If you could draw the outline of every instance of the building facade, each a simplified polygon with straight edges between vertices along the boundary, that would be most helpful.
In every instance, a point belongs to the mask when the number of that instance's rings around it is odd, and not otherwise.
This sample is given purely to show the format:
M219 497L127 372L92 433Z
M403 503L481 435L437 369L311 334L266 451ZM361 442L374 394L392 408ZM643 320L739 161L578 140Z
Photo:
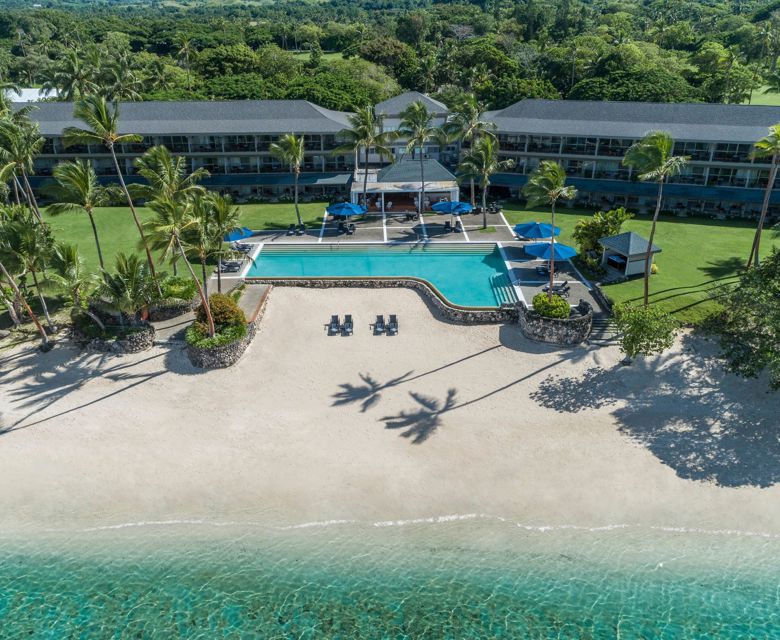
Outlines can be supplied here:
M759 212L769 171L768 161L751 157L752 143L767 134L768 127L780 121L780 107L697 104L670 104L524 100L502 110L486 113L484 118L496 124L502 157L516 160L514 170L493 176L493 194L519 196L529 174L545 159L560 161L579 193L575 204L596 207L626 206L644 212L654 205L657 185L640 181L620 162L627 149L650 130L668 130L676 140L674 154L691 156L688 166L665 187L664 210L724 217L753 217ZM202 167L212 173L203 184L234 195L238 200L286 198L292 195L293 175L270 151L269 146L287 132L305 136L306 153L300 179L302 198L346 198L352 182L360 178L353 152L339 152L339 132L349 127L348 113L329 110L302 100L210 102L142 102L121 104L120 131L143 135L143 142L119 146L119 161L130 182L136 179L134 160L150 147L159 143L188 158L191 170ZM80 124L72 118L72 102L39 103L30 116L39 123L47 144L35 164L34 187L45 183L58 161L88 157L107 181L115 171L109 153L100 145L64 147L62 129ZM398 130L401 112L415 100L423 100L439 125L445 123L448 113L444 105L423 94L408 92L375 106L388 131ZM454 171L460 152L456 143L441 147L433 140L422 153ZM394 160L409 159L403 139L392 142ZM769 215L780 217L780 185L775 186ZM368 166L377 171L390 160L371 153Z

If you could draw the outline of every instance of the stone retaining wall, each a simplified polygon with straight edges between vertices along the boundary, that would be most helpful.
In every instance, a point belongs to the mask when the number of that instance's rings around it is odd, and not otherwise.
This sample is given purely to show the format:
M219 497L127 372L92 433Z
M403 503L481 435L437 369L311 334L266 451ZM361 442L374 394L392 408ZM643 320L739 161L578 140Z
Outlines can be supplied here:
M537 341L561 345L574 345L583 342L590 334L593 316L591 304L581 299L579 304L574 308L570 317L565 319L549 318L542 317L532 309L523 309L520 314L519 321L521 330L526 337Z
M153 322L158 322L168 320L184 314L194 309L199 301L195 300L190 301L175 299L159 301L148 308L149 316L149 320Z
M311 278L289 279L259 278L247 278L246 283L269 284L276 286L292 286L318 288L339 288L343 287L364 288L410 288L423 294L446 320L459 324L483 324L516 323L520 314L516 305L506 305L498 308L460 307L449 302L426 281L412 278L372 278L360 279L338 278Z
M139 331L128 334L125 338L115 339L94 338L87 336L74 327L71 334L71 338L88 351L118 354L132 354L141 352L150 349L153 345L155 333L154 328L150 325L144 324Z

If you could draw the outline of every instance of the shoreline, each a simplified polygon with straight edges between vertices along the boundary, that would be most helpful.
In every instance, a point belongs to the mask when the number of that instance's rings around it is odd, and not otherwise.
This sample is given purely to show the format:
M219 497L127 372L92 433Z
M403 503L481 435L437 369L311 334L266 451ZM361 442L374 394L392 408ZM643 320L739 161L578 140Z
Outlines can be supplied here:
M45 355L24 347L0 357L0 439L0 483L14 489L0 494L0 535L63 528L70 531L144 521L201 520L291 527L331 520L377 523L485 514L532 528L584 527L678 528L701 532L732 531L739 535L780 536L780 448L770 424L780 410L780 400L760 390L760 382L740 380L719 370L710 345L686 336L669 354L621 369L616 347L557 349L529 342L512 325L464 327L439 322L415 291L278 289L273 290L257 337L240 362L230 369L205 373L193 369L180 351L157 348L133 357L113 358L84 354L60 347ZM326 338L319 320L344 309L355 314L357 331L351 338ZM398 338L373 337L364 326L375 312L398 312L403 328Z

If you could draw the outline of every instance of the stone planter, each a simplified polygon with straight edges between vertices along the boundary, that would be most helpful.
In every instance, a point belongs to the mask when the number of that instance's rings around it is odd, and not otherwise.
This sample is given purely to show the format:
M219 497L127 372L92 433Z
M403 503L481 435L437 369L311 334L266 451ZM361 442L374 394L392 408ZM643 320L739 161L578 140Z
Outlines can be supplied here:
M593 315L591 305L581 299L579 303L572 311L572 315L568 318L563 319L542 317L532 309L524 309L520 312L519 321L521 330L526 337L537 341L565 346L576 345L587 339L591 331Z
M517 323L519 314L518 305L506 305L499 307L462 307L451 303L425 280L413 278L302 278L298 279L284 278L247 278L246 283L270 284L276 286L291 286L321 288L341 288L345 287L364 288L409 288L418 291L426 297L442 316L445 320L458 324L484 324Z
M175 299L162 300L150 306L148 310L149 320L153 322L165 321L179 316L185 314L194 309L196 305L196 301L190 301Z
M215 347L207 348L201 348L188 344L186 349L189 360L195 367L208 369L225 368L229 367L236 363L244 353L254 337L256 330L256 324L253 322L247 325L247 335L243 338L235 342Z
M71 333L71 338L87 351L118 354L129 354L138 353L150 349L153 345L155 332L153 326L146 324L140 325L140 330L129 334L125 337L120 339L114 339L94 338L87 336L74 327Z

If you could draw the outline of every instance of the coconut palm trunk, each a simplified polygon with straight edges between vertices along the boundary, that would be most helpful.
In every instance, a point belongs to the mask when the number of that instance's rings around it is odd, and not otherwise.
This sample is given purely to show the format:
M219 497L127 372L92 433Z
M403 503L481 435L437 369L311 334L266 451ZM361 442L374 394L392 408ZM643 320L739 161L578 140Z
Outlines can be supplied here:
M474 178L470 176L469 180L470 190L470 203L473 209L474 207L475 209L475 185Z
M40 285L38 281L37 275L35 270L31 269L30 272L37 292L46 321L49 327L51 327L53 323L52 322L45 299L42 293Z
M9 316L14 326L17 327L20 325L20 320L16 312L14 301L9 299L2 287L2 283L0 283L0 300L8 311Z
M302 226L303 224L299 208L299 184L300 166L296 165L294 172L294 203L297 220L299 226Z
M101 270L104 270L104 262L101 248L97 229L92 210L88 208L87 211L93 234Z
M32 310L26 300L22 295L18 287L13 279L8 272L4 265L0 260L0 270L10 285L16 297L25 309L41 335L42 343L42 348L47 348L49 344L49 339L37 316Z
M30 206L39 223L43 223L43 219L35 197L28 179L25 169L22 166L21 172L24 184L24 186Z
M368 207L367 194L368 173L369 153L369 149L366 145L365 149L364 164L364 172L363 195L363 205Z
M481 185L482 191L482 209L483 225L483 229L487 229L487 219L486 215L487 211L487 198L488 184L483 181L483 184Z
M665 177L658 181L658 189L657 200L651 226L644 266L644 287L643 302L644 306L648 306L649 302L649 287L650 267L652 259L652 249L654 237L656 230L657 222L661 208L665 181Z
M190 273L191 278L195 283L197 287L199 296L207 319L208 331L209 337L213 337L215 334L215 327L208 300L198 278L187 259L185 252L178 234L176 234L175 237L176 245L181 257Z
M122 190L126 197L127 202L130 209L144 248L152 277L153 278L160 293L160 286L157 280L156 270L154 266L154 261L151 254L146 237L134 206L129 192L123 177L123 173L120 168L113 144L108 145L110 151L117 176Z
M745 268L749 268L753 265L758 266L760 262L760 242L764 224L767 215L771 197L778 170L778 154L773 154L771 166L767 185L765 190L760 217L752 245L750 255Z
M208 289L208 282L206 264L205 258L201 257L200 261L202 273L202 279L204 292L207 300L209 296Z
M217 281L218 293L221 293L221 268L219 268L219 264L221 264L222 260L223 252L219 251L217 255L218 257L218 267L216 271L217 271Z
M12 182L13 183L15 200L17 205L21 205L20 195L19 190L18 180L14 174L14 176Z
M555 260L555 237L554 233L555 229L555 213L556 203L554 199L551 204L551 224L552 226L550 244L549 275L549 282L548 299L552 301L554 282Z
M424 157L423 148L421 145L420 150L420 160L421 178L420 201L419 205L420 217L421 222L424 211L425 193L425 186L424 163Z

